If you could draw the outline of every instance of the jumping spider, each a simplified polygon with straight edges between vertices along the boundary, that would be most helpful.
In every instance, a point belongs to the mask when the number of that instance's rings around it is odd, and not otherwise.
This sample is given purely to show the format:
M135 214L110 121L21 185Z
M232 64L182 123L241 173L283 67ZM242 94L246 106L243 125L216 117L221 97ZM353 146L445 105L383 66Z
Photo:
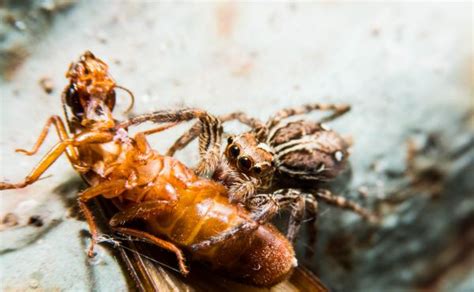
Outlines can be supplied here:
M327 127L324 123L335 119L350 110L349 105L319 104L310 104L299 107L290 108L279 111L265 123L239 112L220 117L221 123L233 120L237 120L249 126L251 130L238 135L228 137L224 154L212 153L206 165L197 170L202 174L211 174L212 178L226 185L230 191L230 200L241 203L267 221L282 209L290 209L290 219L286 237L293 241L299 230L306 210L311 216L311 220L315 222L317 217L319 200L332 205L355 212L367 220L375 221L375 216L359 205L341 196L334 195L328 190L321 187L322 182L333 180L346 168L351 142ZM211 137L217 135L209 131L210 125L203 129L206 125L201 123L195 125L172 145L167 154L171 156L178 150L183 148L203 131L207 131ZM292 116L306 114L316 110L333 112L317 122L305 120L286 122L282 121ZM317 233L313 229L311 241Z

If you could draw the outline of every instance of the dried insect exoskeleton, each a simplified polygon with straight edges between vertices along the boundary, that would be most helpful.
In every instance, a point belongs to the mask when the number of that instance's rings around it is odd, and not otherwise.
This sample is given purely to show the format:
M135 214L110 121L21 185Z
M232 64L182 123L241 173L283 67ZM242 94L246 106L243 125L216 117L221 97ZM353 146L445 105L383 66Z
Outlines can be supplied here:
M93 198L102 197L112 202L119 210L111 219L109 223L112 229L118 233L144 240L175 254L178 260L180 270L184 274L188 273L183 250L188 251L193 258L210 263L215 268L226 272L227 276L256 286L271 286L283 280L289 275L296 263L292 244L270 224L262 224L264 214L250 213L239 206L228 202L228 190L217 182L199 177L191 170L174 158L160 154L149 146L146 136L165 130L180 122L197 118L202 122L202 128L212 128L212 136L203 130L201 136L201 146L203 154L218 148L222 129L217 119L201 110L188 109L173 111L161 111L136 117L121 123L113 118L117 85L109 75L107 65L87 51L77 62L72 63L66 75L70 82L63 94L63 102L68 130L59 115L50 117L31 151L17 150L28 155L35 154L43 142L51 125L56 128L59 140L24 180L18 183L0 182L0 190L22 188L34 183L64 153L74 168L90 186L78 194L78 202L89 226L93 238L88 255L93 256L93 249L99 235L93 214L87 204ZM126 128L147 121L164 124L155 128L129 136ZM127 225L133 221L142 221L142 230ZM68 118L68 110L73 118Z

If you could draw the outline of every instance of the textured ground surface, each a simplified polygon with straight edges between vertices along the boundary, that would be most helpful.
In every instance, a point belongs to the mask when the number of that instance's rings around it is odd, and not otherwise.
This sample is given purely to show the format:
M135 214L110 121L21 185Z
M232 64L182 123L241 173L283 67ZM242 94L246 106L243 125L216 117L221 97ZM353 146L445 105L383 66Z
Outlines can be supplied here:
M298 242L302 264L312 267L327 285L339 291L358 291L406 290L429 288L443 290L472 291L474 287L474 229L473 76L473 56L472 4L354 4L334 2L311 4L140 4L83 1L59 10L35 6L25 13L21 4L0 12L6 16L1 28L1 137L1 179L20 180L39 158L16 155L12 149L32 145L47 117L61 112L59 98L68 64L88 49L110 64L112 73L118 83L131 89L137 97L135 113L182 106L198 106L217 114L240 110L263 119L280 108L312 102L345 102L353 105L353 111L331 125L338 130L353 136L355 143L351 159L353 179L345 191L347 195L379 211L384 217L381 227L368 227L353 215L323 207L316 258L309 260L303 257L304 238ZM86 224L76 216L74 197L82 185L63 157L47 172L53 176L23 190L2 192L0 210L0 280L3 289L126 290L126 280L117 262L104 248L99 248L99 257L90 263L84 252L88 238L81 233ZM153 140L157 148L164 149L178 133L168 133ZM192 148L178 156L189 163L196 160L196 150ZM38 82L47 76L54 90L48 95ZM406 164L408 144L415 156L412 164ZM42 226L28 223L34 215L42 217ZM41 150L40 155L55 142L54 133ZM119 107L125 108L125 98L119 101Z

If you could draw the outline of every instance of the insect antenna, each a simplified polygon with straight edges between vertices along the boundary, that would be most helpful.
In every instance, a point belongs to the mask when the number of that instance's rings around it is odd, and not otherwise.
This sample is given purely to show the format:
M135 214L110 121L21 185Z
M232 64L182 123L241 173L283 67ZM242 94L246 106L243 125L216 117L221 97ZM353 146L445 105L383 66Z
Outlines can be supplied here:
M128 107L124 112L124 113L128 113L133 107L135 102L135 98L133 93L128 89L119 85L115 85L115 87L123 90L127 92L129 95L131 99L130 105Z

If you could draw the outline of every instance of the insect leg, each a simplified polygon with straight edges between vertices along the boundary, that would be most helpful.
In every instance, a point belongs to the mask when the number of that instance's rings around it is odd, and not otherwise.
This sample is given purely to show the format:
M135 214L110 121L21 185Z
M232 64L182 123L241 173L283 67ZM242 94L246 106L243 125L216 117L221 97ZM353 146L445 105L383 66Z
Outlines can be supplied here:
M0 190L9 189L13 189L22 188L33 183L37 181L40 177L59 157L67 148L69 146L78 146L83 144L96 143L104 143L112 140L113 136L108 133L88 133L76 140L65 140L57 143L42 159L33 169L30 173L22 182L18 183L12 183L0 182ZM78 165L77 167L82 167Z
M49 131L50 126L53 125L55 126L57 134L61 142L70 138L66 130L63 122L59 116L53 115L48 119L41 132L34 146L30 151L23 149L17 149L14 151L30 156L36 154L40 147L43 143ZM79 159L77 150L71 145L66 148L66 153L71 163L76 164Z
M91 258L93 255L94 246L97 240L97 235L98 235L96 223L92 213L86 203L91 199L97 196L102 195L107 198L112 198L122 193L125 189L126 181L124 180L117 180L113 181L108 181L95 186L89 188L80 193L79 196L78 203L80 208L83 213L89 228L92 238L88 254Z
M109 222L110 226L115 226L122 225L128 222L138 218L142 219L146 219L151 216L155 214L160 213L166 210L173 209L174 203L169 201L161 200L159 201L149 201L137 204L123 211L119 212L112 217Z
M273 127L277 124L282 120L289 117L296 115L300 115L308 113L312 111L318 110L325 111L330 111L334 112L330 115L321 119L320 122L327 122L333 120L338 117L342 115L350 110L350 105L344 104L330 104L316 103L314 104L307 104L299 107L289 108L283 109L276 113L273 117L268 120L267 125L269 129Z
M377 222L377 217L373 213L366 209L362 207L358 204L343 197L334 195L328 190L324 189L316 191L315 196L321 199L325 202L332 205L348 210L352 211L358 214L365 219L372 222Z
M141 231L129 228L119 227L114 227L113 230L120 233L127 235L133 236L138 238L143 239L164 249L169 251L175 253L177 258L180 270L183 275L188 275L189 271L186 266L184 256L182 251L177 246L172 243L159 238L146 232Z

